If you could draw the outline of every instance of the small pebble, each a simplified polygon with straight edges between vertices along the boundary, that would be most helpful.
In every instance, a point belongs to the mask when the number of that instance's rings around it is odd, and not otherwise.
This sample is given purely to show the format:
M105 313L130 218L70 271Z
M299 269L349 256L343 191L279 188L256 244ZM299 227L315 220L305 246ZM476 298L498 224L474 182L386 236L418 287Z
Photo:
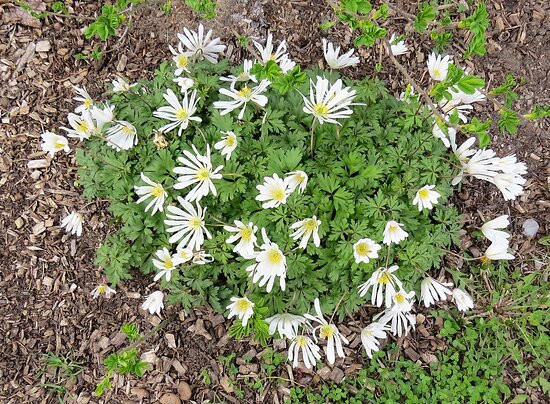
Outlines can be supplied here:
M523 224L523 232L525 236L530 237L534 237L537 233L539 229L539 224L533 219L527 219Z

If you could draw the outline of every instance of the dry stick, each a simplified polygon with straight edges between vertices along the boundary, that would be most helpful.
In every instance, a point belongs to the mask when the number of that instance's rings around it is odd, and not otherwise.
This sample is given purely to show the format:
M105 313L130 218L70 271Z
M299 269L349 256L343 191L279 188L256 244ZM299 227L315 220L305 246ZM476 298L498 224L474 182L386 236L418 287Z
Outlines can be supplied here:
M135 341L127 347L120 352L120 354L131 350L137 347L146 340L168 325L176 318L177 314L175 313L169 317L165 319L151 330L147 333Z

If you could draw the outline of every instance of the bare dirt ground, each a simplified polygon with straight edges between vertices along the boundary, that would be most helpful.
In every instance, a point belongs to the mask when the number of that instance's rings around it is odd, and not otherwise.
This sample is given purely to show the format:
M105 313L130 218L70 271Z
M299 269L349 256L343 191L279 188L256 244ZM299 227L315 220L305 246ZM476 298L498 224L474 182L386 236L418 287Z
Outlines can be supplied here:
M125 343L118 331L122 323L135 322L145 333L161 321L137 309L150 290L146 280L139 277L122 285L113 298L92 300L88 294L103 278L102 271L93 264L96 249L111 230L105 202L82 200L78 191L74 154L61 155L40 165L46 154L40 151L40 133L63 125L67 113L72 110L72 85L84 86L97 98L117 72L132 80L149 76L160 62L170 57L168 44L176 44L175 34L185 26L195 27L199 20L182 2L173 1L172 15L166 16L159 9L161 1L150 1L136 8L124 38L109 41L106 45L85 40L80 30L99 12L96 2L73 1L70 16L39 21L24 15L11 1L0 1L0 111L2 120L0 126L0 316L0 401L10 403L55 401L42 386L52 376L42 372L41 356L49 352L69 354L85 365L84 372L68 388L71 397L83 403L99 400L90 394L105 372L101 362ZM141 347L152 365L143 379L118 377L115 388L104 398L106 402L152 402L162 397L165 403L175 403L190 396L197 402L217 399L232 402L281 402L292 385L313 385L324 380L340 380L362 366L361 356L353 353L361 341L352 340L350 356L331 368L312 372L284 367L277 375L289 381L278 384L267 378L257 362L264 352L261 346L235 342L224 337L230 324L206 307L187 314L170 307L163 314L177 319ZM489 84L500 83L507 72L528 80L520 90L520 110L527 111L535 104L550 104L550 29L550 6L544 0L498 1L488 3L493 20L489 37L489 53L474 65ZM533 239L524 238L521 227L525 219L533 217L541 226L537 237L549 233L550 199L548 191L549 121L523 125L516 136L494 136L492 147L500 151L514 152L529 165L529 178L524 197L505 205L500 196L473 185L464 187L456 202L465 214L465 227L479 225L483 218L502 211L512 214L513 248L521 258L545 256ZM322 53L320 23L334 19L330 5L324 1L258 0L219 0L217 20L204 22L229 45L228 57L239 62L247 53L237 45L236 33L262 39L270 30L276 39L287 39L291 56L304 66L320 63ZM412 333L402 344L402 355L424 362L423 353L446 349L444 343L436 337L440 325L427 313L423 332ZM237 398L227 382L227 370L217 356L237 353L238 376L263 377L268 387L262 392L246 388L242 398ZM85 213L86 231L79 239L67 236L58 226L66 210L74 207ZM406 59L407 66L420 77L430 48L427 40L420 40ZM377 57L363 50L361 67L346 72L355 77L372 73ZM328 37L345 47L351 46L352 34L345 27L330 30ZM382 74L396 94L403 90L403 81L392 68L384 67ZM74 54L89 53L94 46L105 47L105 55L100 61L74 59ZM492 116L495 108L489 102L479 108L482 115ZM399 18L388 21L396 27L404 23ZM33 6L45 5L41 0L32 0ZM354 330L354 320L349 318L348 327Z

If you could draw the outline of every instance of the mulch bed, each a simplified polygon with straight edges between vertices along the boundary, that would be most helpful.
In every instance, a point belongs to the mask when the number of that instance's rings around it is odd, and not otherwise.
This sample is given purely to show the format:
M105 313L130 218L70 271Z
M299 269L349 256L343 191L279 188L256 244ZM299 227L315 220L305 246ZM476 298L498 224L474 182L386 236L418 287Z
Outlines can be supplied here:
M99 11L96 2L73 1L70 16L35 20L17 9L13 3L0 0L0 83L0 228L3 234L0 238L0 346L0 401L10 403L49 401L46 390L40 385L51 381L51 374L42 372L41 356L49 352L69 354L86 366L83 373L67 386L71 397L83 403L98 401L91 393L105 372L101 361L126 344L118 330L123 323L134 322L146 333L161 321L137 308L151 289L150 280L140 276L120 286L114 298L92 300L88 293L105 277L93 263L96 249L112 230L104 201L82 201L77 182L74 153L47 158L40 148L40 133L63 125L67 115L72 109L72 85L85 86L96 99L117 72L132 80L149 76L160 62L170 57L168 45L176 42L175 34L185 26L195 27L199 20L182 2L173 2L172 15L166 16L158 9L162 1L149 1L135 9L123 38L112 39L106 44L84 40L81 30ZM358 337L351 341L348 358L314 372L283 365L277 375L284 380L267 379L258 362L265 352L261 346L227 339L228 322L207 307L186 313L173 306L162 314L177 318L139 348L153 365L142 379L121 377L115 380L115 388L103 398L110 403L160 400L164 403L177 403L190 396L197 402L216 399L232 402L282 402L292 385L314 385L329 380L339 381L363 366ZM548 27L550 7L546 1L490 1L494 23L489 34L488 54L474 65L489 84L500 83L507 72L528 79L521 89L520 110L527 111L535 104L550 104L549 62L550 32ZM523 237L521 227L525 219L533 218L541 225L538 236L548 234L550 200L548 186L549 121L542 121L522 126L517 136L503 136L494 131L492 147L500 153L513 152L530 167L525 194L513 203L505 204L495 190L475 183L464 186L455 201L465 216L465 228L479 226L482 220L504 212L512 214L513 247L521 259L541 256L534 240ZM327 2L298 1L220 0L217 20L203 22L228 44L228 57L237 63L247 54L236 42L236 33L263 39L269 30L277 41L286 37L292 57L305 67L322 62L320 23L335 18ZM437 337L441 324L424 311L418 330L400 342L403 356L428 364L446 344ZM267 387L261 392L240 383L245 395L237 399L219 356L237 353L238 378L263 378ZM81 238L68 237L58 226L67 209L75 208L85 214L85 231ZM404 63L420 78L430 49L427 41L420 41ZM377 58L368 51L360 51L366 62L347 73L356 78L372 72ZM387 65L381 73L397 95L404 87L401 77ZM342 27L330 31L328 37L346 47L351 46L352 35ZM104 52L102 60L75 60L74 54L89 54L95 46ZM483 115L494 118L495 109L489 102L475 108ZM359 330L357 319L347 319L344 333ZM404 23L397 18L389 23L397 30ZM35 0L28 2L39 9L45 3ZM277 343L277 351L284 352L285 344ZM211 383L204 382L206 370ZM527 264L524 271L534 270Z

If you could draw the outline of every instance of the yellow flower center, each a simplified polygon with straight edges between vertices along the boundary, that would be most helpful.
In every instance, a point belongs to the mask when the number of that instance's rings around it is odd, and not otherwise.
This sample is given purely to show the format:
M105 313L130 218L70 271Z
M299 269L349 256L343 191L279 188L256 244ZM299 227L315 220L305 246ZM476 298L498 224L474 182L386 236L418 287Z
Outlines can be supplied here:
M247 73L243 71L244 72L239 73L238 77L239 79L243 79L247 78Z
M129 135L134 133L134 131L132 127L125 125L123 125L121 130L124 134Z
M389 232L397 232L399 228L397 225L390 225L389 228Z
M53 146L57 149L61 149L65 147L65 143L64 143L60 141L56 141L55 146Z
M84 121L80 121L76 126L76 130L80 132L87 132L89 131L89 127L88 123Z
M429 191L427 189L423 189L419 191L419 194L420 198L425 199L429 197Z
M246 299L242 298L244 299L239 299L236 303L237 310L242 313L246 312L247 311L251 308L251 302Z
M184 108L180 108L176 110L175 115L178 120L183 120L187 119L188 115L187 110Z
M268 252L267 256L268 260L271 264L278 265L281 263L283 258L281 253L279 250L275 249L272 249Z
M296 177L296 181L299 183L301 183L305 181L306 179L307 178L303 175L299 173L298 173L294 176Z
M281 201L283 200L285 196L285 192L284 189L279 187L280 188L273 189L271 193L272 199L276 201Z
M99 285L97 288L97 292L102 295L106 293L107 291L107 286L105 285Z
M203 167L203 168L198 169L196 175L197 179L201 180L199 181L204 181L208 179L210 176L210 171L206 168Z
M226 146L228 146L230 147L234 145L236 141L235 136L231 135L228 135L225 140Z
M384 285L390 283L391 281L390 277L385 273L383 273L379 276L378 281L379 283Z
M304 226L305 230L309 232L314 231L317 227L317 221L314 219L308 219L304 224Z
M398 293L395 295L395 299L398 304L402 304L405 300L405 298L402 293Z
M308 338L304 336L298 336L296 339L296 345L301 348L307 346L308 340Z
M440 77L442 74L441 70L437 69L434 69L433 72L435 77Z
M360 243L356 248L356 252L359 254L357 255L365 256L372 252L371 251L371 250L367 243Z
M87 109L88 109L93 105L93 101L90 99L85 99L83 102L83 106Z
M329 109L327 105L323 103L317 103L313 106L313 110L316 115L321 116L325 116L329 111Z
M173 263L171 259L172 258L166 258L164 261L164 266L166 269L170 269L174 267Z
M188 224L191 229L196 230L200 228L202 223L202 221L200 218L196 217L192 217L191 219L190 217Z
M176 57L176 63L178 68L184 68L187 66L188 62L188 58L186 55L182 54L178 54Z
M152 195L157 198L162 196L164 191L162 185L158 184L156 185L155 185L151 191L151 195Z
M319 336L324 339L328 339L332 338L335 333L335 327L332 325L324 325L320 328L320 332Z
M244 87L238 91L237 95L244 98L248 98L251 96L252 92L252 90L246 86Z
M241 238L243 241L247 241L247 242L251 240L252 233L252 229L248 226L241 230Z
M484 255L484 256L481 257L480 260L481 261L483 265L488 265L491 261L492 260L488 257Z
M182 250L179 252L179 256L184 260L188 260L190 257L186 250Z

